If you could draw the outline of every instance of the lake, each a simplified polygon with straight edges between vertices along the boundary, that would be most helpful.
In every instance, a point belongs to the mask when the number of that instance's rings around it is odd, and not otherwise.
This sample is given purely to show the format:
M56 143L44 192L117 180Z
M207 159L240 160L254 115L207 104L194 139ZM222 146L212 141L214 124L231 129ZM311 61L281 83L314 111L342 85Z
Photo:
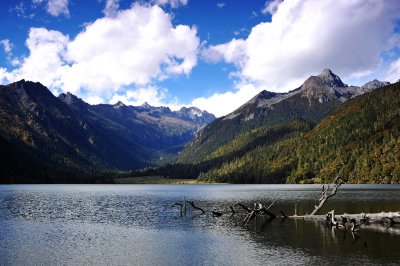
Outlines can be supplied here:
M355 234L348 231L328 228L324 222L287 219L278 218L268 223L261 216L244 228L242 222L246 214L239 209L237 214L231 216L229 206L238 201L251 207L254 201L261 201L265 206L277 199L272 211L278 213L278 208L291 215L296 207L298 215L311 212L321 193L321 185L0 185L0 265L284 265L323 264L327 265L354 264L400 264L400 230L383 227L379 229L365 227ZM393 211L400 211L400 185L346 185L341 187L336 195L327 202L321 213L335 209L336 213L351 213ZM187 215L181 217L179 209L169 207L176 202L183 202L184 199L193 201L198 206L206 210L206 214L199 215L199 211L188 207ZM226 213L220 217L212 217L211 210Z

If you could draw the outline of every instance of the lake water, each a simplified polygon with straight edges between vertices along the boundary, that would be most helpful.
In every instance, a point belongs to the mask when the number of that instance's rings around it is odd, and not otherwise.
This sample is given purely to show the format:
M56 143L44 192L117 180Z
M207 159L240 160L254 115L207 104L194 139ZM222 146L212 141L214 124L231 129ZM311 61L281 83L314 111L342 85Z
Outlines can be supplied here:
M323 222L286 219L276 219L269 223L260 217L245 228L242 223L245 213L239 210L236 215L230 216L229 206L238 201L252 207L252 201L260 201L266 205L278 199L271 211L283 210L288 214L293 214L296 205L298 214L304 214L312 210L320 194L321 186L289 185L2 185L0 189L0 265L293 265L302 264L321 265L400 264L400 231L392 228L363 228L355 235L348 231L330 229ZM336 213L350 213L392 211L400 211L400 186L365 186L342 186L335 197L331 198L323 208L322 213L335 209ZM185 199L193 201L198 206L206 210L206 214L199 215L199 211L189 208L185 216L181 217L179 210L170 206ZM219 217L212 217L211 209L227 213Z

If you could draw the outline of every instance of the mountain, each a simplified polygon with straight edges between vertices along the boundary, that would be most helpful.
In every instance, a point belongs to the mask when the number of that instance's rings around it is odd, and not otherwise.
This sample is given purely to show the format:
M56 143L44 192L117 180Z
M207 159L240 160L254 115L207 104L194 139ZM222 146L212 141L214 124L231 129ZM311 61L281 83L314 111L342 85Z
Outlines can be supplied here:
M372 91L344 103L313 127L307 122L303 120L296 120L288 121L272 126L265 126L239 135L228 143L220 147L208 156L207 161L202 163L209 168L200 170L199 180L236 183L328 183L333 181L338 174L348 183L389 183L396 184L400 183L400 83L395 83Z
M5 86L0 86L0 141L8 148L2 150L0 156L7 157L8 152L16 155L10 157L10 166L2 166L2 178L15 176L16 178L33 177L38 171L35 166L46 176L50 176L56 182L62 179L56 175L62 173L69 174L74 172L78 176L88 175L112 169L130 169L157 165L177 154L194 136L196 132L214 119L213 115L195 108L183 108L175 113L166 107L153 107L147 104L140 106L127 106L120 102L113 105L106 104L90 105L77 97L69 93L56 97L45 87L39 83L22 80ZM20 169L12 169L21 164L32 165L32 168L27 167L25 172ZM25 162L14 160L21 155Z
M324 69L320 75L316 76L311 76L299 87L287 93L278 93L266 91L261 92L242 106L233 112L225 116L215 120L198 133L196 137L183 151L179 157L178 163L192 163L206 160L210 154L229 142L242 133L265 126L271 126L295 119L300 119L312 124L316 124L327 115L343 103L349 100L380 87L387 85L385 82L373 81L368 83L361 87L349 86L343 83L342 80L329 69Z

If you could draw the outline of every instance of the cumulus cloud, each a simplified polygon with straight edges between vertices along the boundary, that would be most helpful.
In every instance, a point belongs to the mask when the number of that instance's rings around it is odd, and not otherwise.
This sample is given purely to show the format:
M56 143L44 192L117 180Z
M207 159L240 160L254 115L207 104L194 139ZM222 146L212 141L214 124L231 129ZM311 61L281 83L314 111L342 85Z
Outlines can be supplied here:
M2 39L4 40L0 40L0 43L3 47L5 53L9 55L10 54L11 54L13 46L12 43L8 40L10 39Z
M247 39L234 39L229 43L208 47L209 52L205 57L220 58L227 62L237 65L243 79L250 81L257 85L266 87L281 91L286 91L293 88L287 86L295 80L301 80L312 74L319 73L323 68L328 67L334 69L339 75L347 77L353 74L373 70L379 67L382 53L394 47L391 40L395 24L394 20L399 18L400 2L394 0L378 1L352 0L354 1L340 0L314 1L310 0L282 1L272 17L272 21L259 24L253 27ZM277 3L279 1L271 1L267 6Z
M106 4L104 9L103 10L104 15L107 17L112 17L116 16L117 13L119 8L119 0L106 0Z
M46 11L52 16L57 17L61 15L63 15L67 17L71 16L70 15L68 7L69 3L69 0L32 0L34 4L45 2L47 2L46 7Z
M270 0L266 2L264 7L262 11L263 14L269 14L273 15L277 10L279 6L283 1L284 0Z
M190 105L195 106L203 110L213 113L215 116L220 117L230 113L239 107L252 98L258 93L262 90L262 88L256 87L252 84L243 83L236 85L235 91L230 91L223 93L215 93L208 97L203 97L197 98L192 101Z
M397 60L391 63L388 69L385 77L386 79L387 80L393 83L393 82L397 82L400 78L400 59L397 59Z
M188 1L189 0L153 0L153 3L158 4L156 5L164 6L168 5L173 8L178 8L180 6L187 5Z
M114 18L106 18L100 19L89 25L68 44L68 60L71 64L63 79L64 87L72 91L76 91L83 87L93 91L102 92L120 88L132 84L144 85L155 79L164 79L171 75L180 74L189 74L191 70L197 63L197 49L199 45L199 40L196 35L198 30L184 25L172 26L170 16L157 6L149 7L134 5L131 9L122 11Z
M130 9L117 12L116 16L101 18L86 26L74 39L57 31L48 30L44 28L31 28L26 44L30 54L22 59L21 66L13 71L3 74L10 82L23 78L41 82L51 89L60 88L61 91L68 91L78 94L91 96L91 103L98 102L101 97L105 100L110 99L116 94L128 90L141 91L134 89L143 88L148 89L153 82L177 75L187 75L197 63L197 55L199 44L196 28L183 25L172 26L170 15L157 6L143 6L135 3ZM143 102L143 94L128 94L130 102L136 97Z
M244 62L246 58L246 42L242 39L234 39L228 43L212 46L201 51L202 58L209 62L214 63L223 60L228 63L232 63L241 66Z
M22 59L21 67L12 71L9 76L10 81L25 79L42 82L42 83L51 88L61 86L61 79L67 66L64 59L66 54L66 47L70 38L57 31L48 30L44 28L32 28L29 33L29 36L26 42L26 45L30 52L29 56Z

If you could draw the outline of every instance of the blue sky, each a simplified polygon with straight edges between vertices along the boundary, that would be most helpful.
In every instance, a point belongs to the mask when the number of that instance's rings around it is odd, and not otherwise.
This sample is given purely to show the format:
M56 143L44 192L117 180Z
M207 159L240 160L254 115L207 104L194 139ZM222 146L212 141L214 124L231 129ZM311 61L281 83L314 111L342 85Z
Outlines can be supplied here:
M309 75L317 75L325 68L330 68L350 85L360 85L374 78L394 82L400 78L399 37L400 2L395 0L325 0L321 1L303 0L253 0L249 1L235 0L151 0L147 1L115 0L11 0L0 2L0 83L6 84L23 78L44 83L55 95L68 91L91 103L114 103L120 100L126 104L139 105L146 101L153 105L164 105L176 109L182 106L194 105L220 116L230 113L263 89L282 92L297 88Z

